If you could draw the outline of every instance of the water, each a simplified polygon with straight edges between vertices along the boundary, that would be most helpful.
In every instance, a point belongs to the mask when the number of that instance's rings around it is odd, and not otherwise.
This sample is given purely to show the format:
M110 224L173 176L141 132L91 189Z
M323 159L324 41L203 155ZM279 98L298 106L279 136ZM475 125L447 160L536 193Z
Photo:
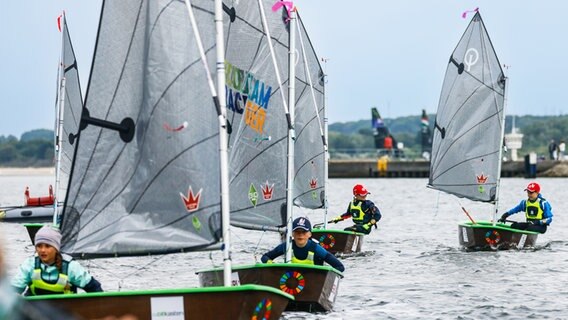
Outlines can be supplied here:
M546 234L540 235L535 250L491 252L463 252L458 247L457 223L467 219L459 207L463 205L475 219L488 219L493 206L475 203L426 188L427 179L330 179L330 217L343 213L351 197L352 185L362 182L371 193L369 198L377 203L383 215L378 228L365 238L364 253L355 257L344 258L345 278L341 281L334 311L326 314L284 313L285 319L568 319L568 243L567 239L568 221L562 214L568 211L563 201L568 184L568 179L538 179L544 196L551 202L554 214L554 222ZM155 257L104 259L81 262L102 282L105 289L111 291L148 288L198 286L196 270L217 266L222 263L220 252L199 252ZM233 251L232 255L234 263L252 263L279 242L277 236L271 233L253 232L235 228L232 231ZM21 261L33 253L33 248L22 225L0 223L9 274L13 274ZM32 191L46 190L53 179L48 176L0 176L0 201L1 205L21 204L25 186L29 185ZM502 179L500 214L515 205L525 196L527 179ZM323 214L319 212L307 212L313 223L321 222ZM346 227L348 223L344 222L334 227ZM522 219L518 213L514 218Z

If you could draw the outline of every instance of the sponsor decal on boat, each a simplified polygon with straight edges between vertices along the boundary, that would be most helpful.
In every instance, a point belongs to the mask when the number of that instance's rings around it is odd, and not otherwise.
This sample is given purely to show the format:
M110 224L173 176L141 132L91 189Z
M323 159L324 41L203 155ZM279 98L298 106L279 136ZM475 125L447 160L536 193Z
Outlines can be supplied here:
M151 297L151 319L154 320L160 319L175 320L185 320L185 315L183 301L183 296L176 296L172 297Z

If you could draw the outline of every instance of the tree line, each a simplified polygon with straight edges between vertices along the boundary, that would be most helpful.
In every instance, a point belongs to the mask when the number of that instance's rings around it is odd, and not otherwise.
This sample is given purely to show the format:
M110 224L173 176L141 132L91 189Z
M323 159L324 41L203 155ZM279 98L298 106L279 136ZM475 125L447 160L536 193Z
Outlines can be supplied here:
M524 116L514 116L514 120L516 131L523 134L522 147L518 152L520 158L531 152L535 152L540 156L548 156L548 145L553 138L557 143L561 140L568 141L568 115L556 116L537 116L528 115ZM372 124L370 119L340 123L329 124L329 148L332 158L355 156L372 156L375 152ZM383 120L396 141L404 144L405 154L410 157L419 157L421 153L420 116L412 116L400 117L392 119L387 118ZM507 116L505 120L505 133L511 133L513 125L513 116ZM428 114L430 127L433 132L435 114ZM355 154L348 152L350 150L355 150Z
M0 167L48 167L54 165L54 135L52 130L40 129L30 131L23 134L20 139L12 135L6 136L0 136Z
M20 139L12 135L6 136L0 136L0 167L45 167L54 165L54 135L52 130L40 129L23 133ZM328 137L331 158L348 157L374 157L376 153L371 118L364 120L329 124ZM515 116L515 126L518 132L524 134L523 141L523 147L518 152L520 157L531 152L535 152L540 156L548 155L547 146L553 138L557 143L561 140L568 140L568 115L556 116L528 116ZM382 119L397 142L403 142L405 154L409 157L419 157L421 153L420 134L420 115L388 119ZM505 133L511 132L513 124L513 116L507 116L505 123ZM429 114L430 127L433 128L435 114Z

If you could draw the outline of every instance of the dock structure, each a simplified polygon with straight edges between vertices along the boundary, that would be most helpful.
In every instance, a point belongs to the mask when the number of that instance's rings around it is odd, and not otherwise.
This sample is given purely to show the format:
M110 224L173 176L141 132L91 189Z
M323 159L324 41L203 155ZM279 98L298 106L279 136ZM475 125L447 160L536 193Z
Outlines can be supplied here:
M329 178L336 178L425 178L429 177L429 161L421 160L412 161L412 160L405 161L399 160L388 160L385 165L384 159L365 159L335 160L333 159L329 161ZM508 161L502 163L502 177L522 177L526 176L526 170L524 161ZM537 167L537 176L541 176L545 172L551 169L560 162L549 160L543 160L538 162Z

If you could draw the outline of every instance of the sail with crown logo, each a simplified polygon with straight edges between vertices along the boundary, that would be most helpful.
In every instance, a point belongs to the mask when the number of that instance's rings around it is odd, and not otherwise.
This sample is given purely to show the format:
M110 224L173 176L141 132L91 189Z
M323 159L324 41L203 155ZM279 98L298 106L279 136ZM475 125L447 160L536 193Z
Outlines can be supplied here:
M298 66L290 66L288 62L293 52L295 25L294 9L281 2L276 3L266 0L233 3L231 8L234 18L227 31L227 66L242 68L243 64L234 62L247 55L246 47L244 56L239 49L243 44L254 44L250 70L245 70L243 74L251 73L271 88L270 109L276 105L277 110L262 110L260 114L266 113L266 122L271 116L280 119L274 123L264 122L266 138L252 145L249 134L253 134L250 129L242 126L243 120L239 121L228 103L229 113L228 117L233 129L230 139L239 139L230 144L231 165L232 171L243 164L242 160L248 157L251 163L266 163L265 170L249 171L247 175L231 175L231 203L234 199L236 182L244 181L238 189L247 190L253 195L258 189L253 189L254 185L246 181L254 178L255 172L265 182L263 190L273 190L274 204L258 202L255 209L243 199L237 200L243 209L234 214L236 206L232 204L231 224L243 228L270 230L278 224L262 225L269 222L269 216L273 215L282 227L288 221L291 228L291 210L292 202L308 206L321 207L323 194L319 189L313 199L310 191L291 201L297 191L293 184L294 174L296 182L301 180L297 176L310 177L305 183L310 188L317 191L320 174L315 172L325 166L310 168L304 164L323 160L325 155L323 148L319 149L319 145L313 146L317 156L308 156L303 150L299 159L290 160L298 141L293 142L292 136L301 141L309 141L311 131L319 130L318 143L324 145L316 114L322 112L323 105L315 106L313 101L323 101L323 84L318 84L320 93L311 93L307 87L308 82L319 82L320 68L313 52L302 63L311 64L307 72L294 76ZM232 280L236 283L261 283L294 295L295 299L288 304L287 310L327 311L332 309L342 273L329 266L295 263L287 257L284 263L255 264L234 266ZM222 270L214 268L197 272L202 286L215 286L221 283ZM299 164L309 169L305 174L291 169ZM303 79L298 93L293 93L297 79ZM268 167L267 161L276 161L272 166ZM291 229L285 238L290 240ZM244 150L256 153L242 154ZM262 152L262 148L274 149ZM299 119L298 126L292 122ZM277 133L282 134L272 141ZM306 195L311 200L301 199ZM278 190L289 185L289 189ZM301 104L295 108L294 102ZM316 66L310 63L316 60ZM293 115L298 109L299 115ZM295 97L292 102L288 97ZM244 166L251 166L246 161Z
M292 296L273 288L257 285L230 286L230 246L228 231L228 188L225 135L226 122L210 71L217 63L215 56L222 56L222 49L217 44L215 35L223 27L214 21L220 20L223 12L220 1L199 0L195 1L135 0L107 0L103 3L90 80L81 119L80 131L74 136L76 147L72 168L69 191L61 219L62 251L75 257L86 258L151 255L178 252L211 250L222 247L226 265L224 286L208 288L188 288L83 294L71 297L47 296L28 298L30 303L45 300L88 319L130 314L141 319L149 319L157 314L171 314L184 319L249 319L253 318L278 319ZM217 81L221 87L224 79L221 75ZM221 229L221 218L225 223Z
M275 70L266 38L255 1L238 3L232 6L236 19L226 24L226 58L228 119L233 129L229 139L231 175L231 221L233 225L257 230L285 225L286 186L287 124L285 109L286 95L280 91L286 90L289 46L289 30L286 11L267 15L267 22L273 42L274 55L279 69ZM323 207L324 165L325 156L323 143L324 94L323 73L303 25L299 23L300 29L307 53L299 58L296 67L298 88L296 92L295 125L296 138L295 149L294 204L309 208L319 208Z
M295 109L294 126L296 135L294 145L295 150L294 157L294 187L293 191L294 205L305 208L312 209L323 208L325 204L325 191L327 143L324 131L325 107L325 84L324 73L301 18L298 13L296 45L298 55L296 67Z
M457 46L450 57L442 88L434 127L429 180L428 187L475 201L490 203L494 206L491 221L474 220L467 210L462 207L470 221L458 224L460 245L468 250L494 250L531 247L536 243L537 232L515 229L504 223L497 223L496 215L498 210L500 174L504 132L506 79L480 14L478 11L472 19Z
M275 59L280 69L276 72L256 1L241 1L236 3L226 2L226 7L232 10L226 17L225 30L226 43L225 68L226 68L227 116L232 131L229 135L229 152L231 207L231 225L252 229L267 229L285 226L286 178L287 122L285 108L287 96L285 92L288 79L284 74L288 65L288 34L282 14L268 14L267 22L274 45Z
M503 71L479 13L476 13L450 58L442 87L435 123L431 158L429 187L476 201L494 202L498 199L496 189L500 174L500 157L503 141L505 78Z
M85 128L78 134L71 181L62 219L63 248L65 252L83 257L129 255L195 250L216 243L219 236L220 217L219 178L219 155L218 129L210 124L216 123L216 115L211 106L211 98L202 93L208 90L206 78L192 34L184 2L150 1L106 1L103 6L96 49L82 119ZM214 61L215 40L211 12L196 10L197 19L202 27L204 45L208 50L210 61ZM103 120L119 128L118 132L98 125ZM202 1L202 7L212 7L206 2Z

